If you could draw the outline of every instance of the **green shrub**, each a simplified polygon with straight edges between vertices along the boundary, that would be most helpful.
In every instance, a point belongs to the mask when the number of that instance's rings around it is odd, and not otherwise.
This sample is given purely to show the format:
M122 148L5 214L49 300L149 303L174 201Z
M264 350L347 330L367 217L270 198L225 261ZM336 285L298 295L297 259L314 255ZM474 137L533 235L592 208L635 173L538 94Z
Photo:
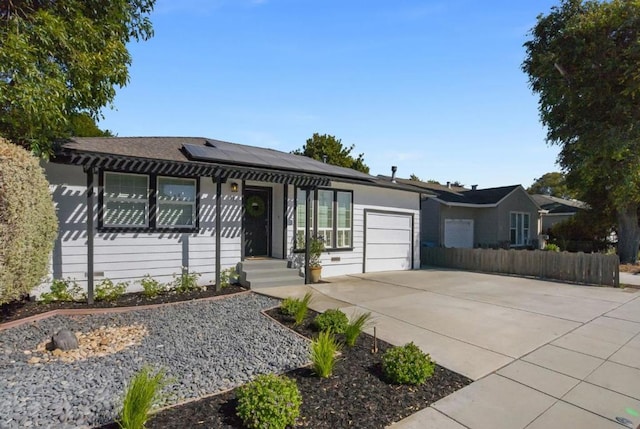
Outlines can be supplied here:
M302 399L295 381L284 376L278 376L273 374L259 375L252 382L240 387L237 391L238 403L236 413L247 428L252 429L257 428L282 429L294 424L298 416Z
M154 279L147 273L139 282L143 289L143 295L148 298L153 298L157 296L166 291L166 286Z
M221 271L220 276L221 288L224 288L237 281L238 277L238 274L235 267L231 267Z
M198 279L201 275L195 272L190 272L184 267L180 275L181 276L173 275L174 279L172 287L176 292L180 293L184 293L196 290L200 290L201 288L198 284Z
M126 282L120 282L115 284L109 279L105 279L96 286L94 296L95 301L109 301L107 302L115 301L118 299L126 292L128 285Z
M312 292L307 292L302 299L296 298L287 298L282 301L280 308L281 313L286 316L293 317L294 319L294 325L297 326L301 325L304 321L308 312L309 305L312 299Z
M56 301L79 301L85 299L86 297L81 287L72 279L69 278L65 280L61 279L54 279L50 287L50 292L45 292L40 295L40 300L46 304Z
M300 301L298 298L293 298L289 297L284 299L281 303L280 307L280 311L283 315L287 316L292 317L294 316L299 305Z
M30 293L35 287L39 286L48 272L48 266L57 231L57 219L48 183L37 159L24 149L0 138L0 304L10 302Z
M345 313L338 309L330 309L315 317L313 324L316 329L320 331L325 331L329 330L337 334L343 334L349 322Z
M560 252L560 247L556 244L550 243L545 245L544 250L547 251Z
M150 367L145 366L137 373L131 381L127 389L123 402L123 406L117 422L121 429L140 429L144 428L154 402L158 400L160 391L166 384L165 375L164 371L159 371L153 376Z
M403 346L395 347L387 350L382 357L382 366L385 377L391 382L397 384L421 385L432 376L435 369L435 363L431 360L429 355L424 353L412 342Z
M362 314L353 320L349 322L344 332L345 338L345 342L349 347L353 347L355 344L357 339L360 335L367 324L371 317L371 312Z
M334 335L331 331L323 331L318 334L317 338L312 341L310 354L314 372L319 376L323 378L328 378L332 373L336 362L335 357L336 353L339 349L339 345Z

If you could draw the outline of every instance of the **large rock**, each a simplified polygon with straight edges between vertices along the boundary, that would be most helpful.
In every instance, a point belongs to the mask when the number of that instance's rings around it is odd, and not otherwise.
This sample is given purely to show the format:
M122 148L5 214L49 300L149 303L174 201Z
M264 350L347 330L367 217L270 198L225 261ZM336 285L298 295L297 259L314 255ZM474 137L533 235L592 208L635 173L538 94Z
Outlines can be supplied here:
M64 351L78 348L78 340L74 333L67 329L62 329L52 336L52 349L59 349Z

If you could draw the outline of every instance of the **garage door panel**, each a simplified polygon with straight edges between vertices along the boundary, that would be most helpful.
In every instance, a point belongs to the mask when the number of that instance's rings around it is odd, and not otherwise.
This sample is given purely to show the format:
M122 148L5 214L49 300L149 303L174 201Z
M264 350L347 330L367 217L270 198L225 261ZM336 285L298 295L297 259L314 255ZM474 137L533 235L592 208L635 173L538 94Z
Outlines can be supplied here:
M373 229L369 229L367 233L367 243L374 244L386 243L393 244L401 243L406 244L411 242L411 231L399 230L391 230Z
M385 214L371 214L371 212L367 218L367 228L390 229L398 229L411 230L411 217L405 215Z
M444 243L445 247L468 248L472 248L473 246L474 231L473 220L471 219L445 219L444 232Z
M413 218L410 214L402 213L390 213L368 212L366 216L365 246L365 272L372 272L402 270L412 269L413 241Z

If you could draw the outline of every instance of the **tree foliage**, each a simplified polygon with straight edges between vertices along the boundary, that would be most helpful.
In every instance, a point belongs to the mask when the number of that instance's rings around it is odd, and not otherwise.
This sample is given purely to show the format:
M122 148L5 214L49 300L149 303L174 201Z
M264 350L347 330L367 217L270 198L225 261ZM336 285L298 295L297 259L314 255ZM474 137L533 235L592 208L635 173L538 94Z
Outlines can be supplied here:
M104 130L100 129L93 118L86 113L76 113L71 116L69 120L69 135L79 137L114 137L113 133L109 130Z
M0 2L0 112L0 135L45 157L52 152L52 140L68 135L71 120L75 114L86 114L95 119L100 116L101 109L114 101L116 87L126 86L129 78L128 69L132 59L125 45L132 40L147 40L153 33L149 17L156 0L69 0L61 1L39 0L14 0Z
M640 240L640 228L638 224L638 209L640 205L640 104L637 99L640 94L640 2L627 0L596 1L592 0L562 0L559 6L553 7L547 15L540 15L525 46L527 53L522 68L528 75L531 88L539 97L539 109L541 120L547 128L547 142L561 146L558 162L567 174L567 184L579 191L578 197L595 209L602 207L613 209L618 225L618 251L622 262L636 262Z
M0 138L0 304L21 298L39 285L47 273L47 269L57 230L57 219L48 184L37 159L24 149Z
M526 190L530 194L539 194L548 195L561 198L575 198L575 192L570 191L567 185L566 179L564 174L560 172L550 172L545 174L538 178L534 179L534 183Z
M361 172L369 173L369 168L364 162L364 154L362 153L354 158L351 154L355 147L355 144L348 147L343 146L341 140L331 135L314 133L312 137L306 141L302 148L292 151L293 154L306 156L320 161L324 161L326 156L326 162L333 165L354 169Z

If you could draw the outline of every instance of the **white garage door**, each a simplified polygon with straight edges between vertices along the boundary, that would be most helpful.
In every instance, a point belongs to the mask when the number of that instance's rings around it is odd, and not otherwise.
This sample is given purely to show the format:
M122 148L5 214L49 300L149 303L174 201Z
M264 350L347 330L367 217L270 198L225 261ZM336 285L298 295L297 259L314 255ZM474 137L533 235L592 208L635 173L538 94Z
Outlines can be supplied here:
M405 213L366 212L365 249L365 272L374 272L412 269L412 257L413 217Z
M473 239L474 235L473 220L469 219L445 219L444 234L444 247L469 248L473 248Z

